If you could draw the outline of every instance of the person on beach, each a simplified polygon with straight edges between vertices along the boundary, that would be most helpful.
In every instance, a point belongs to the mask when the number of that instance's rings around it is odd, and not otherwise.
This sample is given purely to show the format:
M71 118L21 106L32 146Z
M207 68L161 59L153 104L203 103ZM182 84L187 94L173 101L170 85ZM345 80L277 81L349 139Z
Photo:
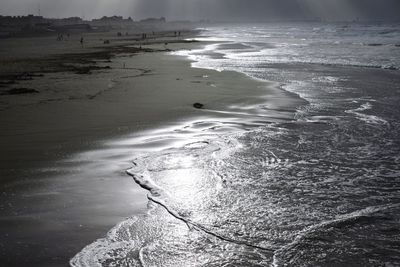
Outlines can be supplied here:
M82 47L83 47L84 38L82 37L81 36L80 42Z
M59 33L57 37L57 41L62 41L63 39L63 34L61 34Z

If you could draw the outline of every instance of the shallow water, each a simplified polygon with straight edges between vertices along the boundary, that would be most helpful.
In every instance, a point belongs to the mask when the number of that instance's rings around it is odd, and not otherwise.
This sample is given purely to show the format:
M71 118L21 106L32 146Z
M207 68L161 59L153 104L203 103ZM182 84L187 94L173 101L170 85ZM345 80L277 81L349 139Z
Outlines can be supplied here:
M227 116L199 120L154 134L151 139L137 141L152 150L137 149L132 168L126 173L149 194L148 213L128 219L115 227L105 237L89 245L70 261L72 266L351 266L400 266L400 136L400 99L399 48L394 45L400 42L398 25L242 25L235 27L215 27L208 29L200 39L214 42L203 49L179 52L195 61L193 66L224 70L236 70L258 79L273 81L282 84L282 88L308 100L293 110L289 106L284 116L275 116L262 104L238 107L241 113L229 111Z

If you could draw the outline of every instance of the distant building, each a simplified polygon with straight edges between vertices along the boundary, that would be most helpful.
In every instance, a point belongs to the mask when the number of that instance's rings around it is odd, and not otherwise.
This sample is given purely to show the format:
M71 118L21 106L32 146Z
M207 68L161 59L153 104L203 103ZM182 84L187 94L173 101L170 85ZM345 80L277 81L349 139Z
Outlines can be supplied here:
M45 19L41 16L27 15L29 16L0 16L0 26L12 25L15 26L28 27L33 26L36 24L42 23L46 22L46 19Z
M0 37L9 37L17 35L23 32L25 33L30 32L42 31L44 25L42 25L48 21L41 16L27 15L29 16L0 16Z
M83 24L83 20L79 17L68 17L70 18L55 19L51 19L52 24L55 25L74 25Z
M47 34L55 32L86 32L92 30L91 26L78 17L74 17L58 19L45 18L41 16L28 15L26 16L0 16L0 37L5 37L25 35Z
M165 17L160 17L162 18L148 18L141 20L140 19L140 23L165 23L166 21Z
M133 22L132 18L130 17L126 19L125 19L121 16L110 16L112 17L103 16L102 18L98 19L94 19L93 18L92 23L125 23L129 23Z
M99 19L93 19L90 23L91 26L99 28L107 28L111 29L115 28L117 29L131 26L134 22L132 18L131 17L127 18L126 19L121 16L113 16L109 17L105 16Z
M109 22L122 21L123 19L123 17L121 16L110 16L112 17L103 16L102 18L98 19L93 19L92 22Z

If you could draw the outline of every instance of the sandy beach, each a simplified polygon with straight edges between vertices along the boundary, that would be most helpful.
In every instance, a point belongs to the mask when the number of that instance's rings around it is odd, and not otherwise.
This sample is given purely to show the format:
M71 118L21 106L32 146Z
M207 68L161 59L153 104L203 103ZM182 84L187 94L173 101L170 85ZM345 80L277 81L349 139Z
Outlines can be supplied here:
M132 166L131 161L140 150L156 150L188 137L182 134L178 137L164 138L178 129L199 132L202 126L196 126L196 122L208 120L207 128L215 127L217 118L232 119L232 124L220 130L225 132L239 123L241 128L282 119L290 119L292 110L282 109L301 103L289 103L288 93L281 90L275 84L256 81L236 72L222 72L191 68L189 60L169 54L169 50L192 49L202 44L185 40L192 38L194 32L185 32L179 39L167 32L145 42L138 40L114 40L109 36L90 35L86 37L84 48L79 44L77 36L72 36L70 42L61 45L48 37L34 38L25 41L10 39L1 43L2 85L0 99L1 151L0 160L1 182L1 215L0 224L4 234L0 244L0 264L7 266L65 266L71 258L86 245L103 236L113 226L127 217L145 212L147 202L146 193L124 172ZM111 39L111 45L98 45L100 39ZM26 88L18 93L13 94L12 88ZM194 108L193 103L205 105L202 109ZM163 128L164 137L159 139L159 130ZM28 44L29 48L16 45L21 43ZM258 109L262 103L264 110ZM10 46L13 53L8 53Z

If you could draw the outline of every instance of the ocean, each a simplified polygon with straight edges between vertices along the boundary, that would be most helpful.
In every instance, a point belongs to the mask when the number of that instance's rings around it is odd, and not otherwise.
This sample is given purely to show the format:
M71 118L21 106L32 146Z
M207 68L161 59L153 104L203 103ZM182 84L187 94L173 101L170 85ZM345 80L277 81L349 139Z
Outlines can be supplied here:
M185 137L186 142L168 147L156 152L138 154L128 172L136 183L148 192L148 210L146 214L129 218L114 227L106 236L87 246L70 261L71 266L400 266L400 25L374 24L271 23L261 24L216 25L203 28L197 39L204 43L200 48L173 53L189 58L193 67L244 73L252 78L274 84L293 103L285 109L285 100L265 97L266 104L249 101L232 105L228 110L207 110L225 116L205 118L173 130L174 135ZM158 135L156 141L173 134L167 131L165 135ZM249 99L253 93L249 87Z

